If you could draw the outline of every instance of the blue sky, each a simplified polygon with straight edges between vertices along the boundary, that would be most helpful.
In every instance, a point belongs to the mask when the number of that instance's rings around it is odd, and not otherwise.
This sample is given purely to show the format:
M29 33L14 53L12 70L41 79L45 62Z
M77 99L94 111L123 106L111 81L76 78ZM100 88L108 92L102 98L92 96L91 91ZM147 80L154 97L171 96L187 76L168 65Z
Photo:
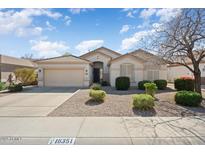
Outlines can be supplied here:
M89 51L101 46L103 46L122 53L126 53L143 46L140 43L141 39L152 34L154 27L158 26L162 23L168 21L179 13L181 9L70 9L0 9L0 54L8 55L18 57L24 56L26 54L32 54L36 58L59 56L66 52L68 52L74 55L78 56Z

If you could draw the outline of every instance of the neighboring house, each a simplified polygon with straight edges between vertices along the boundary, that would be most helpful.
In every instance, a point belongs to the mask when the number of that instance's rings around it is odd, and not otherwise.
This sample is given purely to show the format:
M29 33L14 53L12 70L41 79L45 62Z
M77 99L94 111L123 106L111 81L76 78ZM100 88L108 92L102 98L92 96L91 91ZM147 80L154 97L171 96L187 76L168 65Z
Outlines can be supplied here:
M2 82L6 82L8 79L9 74L13 73L16 69L23 68L37 68L37 64L36 64L33 62L29 60L21 59L8 56L2 55L0 55L0 81Z
M50 58L36 61L39 67L38 74L38 82L39 86L58 86L83 87L87 87L91 84L95 82L105 81L110 82L111 86L115 86L115 79L120 76L127 76L130 78L132 86L136 86L139 81L144 80L167 79L167 67L166 63L156 56L143 50L137 50L133 52L127 54L121 55L120 53L116 52L104 47L102 47L87 53L78 57L72 55Z
M174 82L175 79L180 77L183 76L187 76L194 77L192 72L187 68L184 66L176 64L170 64L172 65L168 65L168 78L167 78L169 82ZM205 61L202 61L199 65L199 67L201 71L201 84L205 85ZM192 66L192 63L188 63L190 67L194 68Z

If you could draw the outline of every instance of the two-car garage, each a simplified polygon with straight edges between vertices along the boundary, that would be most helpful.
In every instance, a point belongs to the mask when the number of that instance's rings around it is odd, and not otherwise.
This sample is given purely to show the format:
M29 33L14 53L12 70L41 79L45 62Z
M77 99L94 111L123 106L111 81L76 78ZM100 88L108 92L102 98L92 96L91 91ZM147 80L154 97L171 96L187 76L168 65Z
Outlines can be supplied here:
M39 66L38 75L38 85L40 86L53 87L85 87L89 86L90 82L90 62L71 55L69 56L65 56L48 59L41 60L37 62Z
M76 70L70 69L62 69L64 70L56 69L45 69L44 72L44 81L45 81L44 85L46 86L63 87L83 87L84 77L84 70L82 69L74 69Z

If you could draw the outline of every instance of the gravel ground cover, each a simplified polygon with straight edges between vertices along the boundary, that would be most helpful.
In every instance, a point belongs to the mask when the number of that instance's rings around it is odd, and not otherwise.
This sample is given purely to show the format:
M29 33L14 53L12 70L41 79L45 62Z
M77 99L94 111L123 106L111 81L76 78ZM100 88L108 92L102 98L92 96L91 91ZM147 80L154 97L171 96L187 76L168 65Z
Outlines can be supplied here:
M174 99L175 91L169 88L166 90L157 92L156 97L155 106L153 110L147 111L141 111L133 108L132 103L132 95L139 93L144 93L144 91L134 88L130 90L126 91L118 91L113 88L109 87L103 87L107 94L104 102L102 103L94 102L90 99L89 94L89 89L82 89L72 97L49 114L48 116L62 116L66 117L79 116L131 116L140 116L144 117L149 116L159 116L163 117L178 116L205 116L205 103L203 100L201 107L185 107L175 104ZM205 92L203 92L203 96L205 96Z

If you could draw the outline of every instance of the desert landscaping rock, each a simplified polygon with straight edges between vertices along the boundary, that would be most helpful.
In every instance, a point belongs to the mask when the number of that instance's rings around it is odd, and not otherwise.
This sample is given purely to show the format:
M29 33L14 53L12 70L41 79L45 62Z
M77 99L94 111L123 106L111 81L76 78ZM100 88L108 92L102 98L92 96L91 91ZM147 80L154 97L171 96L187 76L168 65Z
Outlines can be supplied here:
M132 94L143 93L145 92L141 90L133 89L126 91L118 91L113 88L109 87L103 87L107 94L104 102L100 103L91 101L89 95L89 89L82 89L79 91L72 97L53 111L47 115L50 116L63 116L67 117L72 116L132 116L130 117L139 116L145 117L154 116L168 117L195 116L200 116L205 115L205 103L203 100L201 107L186 107L180 106L175 104L174 99L175 91L171 89L160 91L157 92L156 97L155 106L153 110L145 111L141 111L133 108L132 103Z

